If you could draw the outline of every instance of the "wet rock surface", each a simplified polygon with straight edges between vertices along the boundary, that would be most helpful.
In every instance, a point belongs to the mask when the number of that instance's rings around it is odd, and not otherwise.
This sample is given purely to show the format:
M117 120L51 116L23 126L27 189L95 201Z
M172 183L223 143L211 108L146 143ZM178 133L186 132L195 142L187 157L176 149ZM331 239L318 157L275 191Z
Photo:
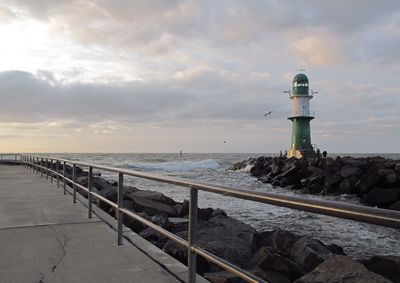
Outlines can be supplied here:
M318 283L322 282L331 283L341 282L362 283L388 283L393 282L377 274L370 271L366 268L360 263L350 258L345 256L336 255L329 258L322 263L314 270L308 274L296 280L295 283Z
M342 248L334 244L325 244L315 238L298 235L284 230L258 231L249 225L230 217L222 209L198 209L197 246L269 282L285 283L294 282L399 282L399 274L400 256L377 256L358 262L345 255ZM354 160L344 168L339 161L330 159L306 161L302 160L284 160L269 158L259 158L257 162L264 164L274 164L267 175L262 175L270 181L296 180L298 186L314 186L316 190L323 190L326 183L332 186L339 184L348 178L356 177L361 179L368 168L368 162ZM184 239L188 237L188 217L189 201L178 202L158 192L141 190L131 186L124 186L123 204L125 208ZM134 219L124 217L124 224L144 238L185 264L187 263L187 249ZM236 276L225 271L201 257L197 259L197 271L212 282L246 282ZM110 182L96 175L93 179L93 191L111 201L116 202L118 184ZM86 187L88 183L87 172L78 168L77 173L77 182ZM386 165L386 167L379 165L379 168L389 168L390 172L375 171L382 177L399 171L399 166ZM101 208L114 217L115 211L111 206L100 201L96 201ZM387 190L390 198L396 189L382 186L380 190ZM72 169L67 167L67 177L72 179ZM87 192L77 187L78 192L87 198ZM367 192L373 192L373 187L377 184L373 178L374 185ZM355 164L359 164L362 169L355 169ZM332 179L327 179L327 174L333 175ZM388 205L386 200L379 202ZM261 172L259 167L253 171ZM305 174L310 176L304 178Z
M359 196L362 202L367 205L389 209L400 210L400 160L396 160L386 159L379 156L362 158L348 157L324 158L320 157L314 158L306 158L298 159L294 158L261 156L257 158L250 158L246 160L235 164L230 167L231 170L242 170L247 169L254 176L264 183L269 183L273 186L285 187L294 190L301 190L306 193L317 194L351 194Z

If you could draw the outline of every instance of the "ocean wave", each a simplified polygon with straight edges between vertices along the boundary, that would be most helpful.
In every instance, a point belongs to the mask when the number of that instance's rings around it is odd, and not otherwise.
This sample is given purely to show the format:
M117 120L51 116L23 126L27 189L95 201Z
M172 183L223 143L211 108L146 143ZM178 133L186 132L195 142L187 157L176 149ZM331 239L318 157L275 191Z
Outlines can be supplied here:
M169 172L182 171L201 170L210 169L218 169L221 165L216 161L212 159L206 159L208 160L196 161L174 161L157 163L139 162L126 162L123 164L118 164L118 167L122 167L135 169L145 171L143 170L154 171L165 171Z

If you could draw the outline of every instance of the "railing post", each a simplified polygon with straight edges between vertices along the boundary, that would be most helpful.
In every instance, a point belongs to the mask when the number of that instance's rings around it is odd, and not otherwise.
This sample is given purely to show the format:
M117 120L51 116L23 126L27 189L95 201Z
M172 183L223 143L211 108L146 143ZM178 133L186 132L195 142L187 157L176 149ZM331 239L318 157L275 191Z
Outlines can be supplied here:
M188 283L196 283L196 270L197 258L196 253L191 250L191 246L192 247L196 245L197 221L198 207L198 190L190 187L190 193L189 216L189 222L188 245L189 243L188 252Z
M40 167L41 173L41 178L43 178L43 158L42 157L40 163L41 165L41 169Z
M14 155L15 158L15 161L17 161L17 155L15 153L15 157Z
M92 218L92 191L93 173L93 169L90 165L88 172L88 218Z
M60 182L59 177L59 171L58 173L59 169L59 162L60 161L56 160L56 167L55 172L56 170L56 176L57 188L59 188L59 180Z
M73 203L76 203L76 185L75 185L77 177L76 179L76 164L73 164Z
M66 193L66 163L64 160L63 165L63 178L64 176L63 181L63 186L64 196Z
M36 162L35 164L36 170L36 174L39 174L39 166L38 168L39 162L39 158L37 157L35 158Z
M120 210L122 207L123 209L123 196L124 192L123 185L123 173L118 173L118 200L117 202L118 206L117 210L118 228L118 245L122 245L122 234L123 218L123 214Z
M51 172L53 169L53 159L50 159L50 180L52 184L53 182L53 173Z
M46 171L46 178L48 181L49 176L48 165L48 161L47 157L45 161L46 165L45 163Z

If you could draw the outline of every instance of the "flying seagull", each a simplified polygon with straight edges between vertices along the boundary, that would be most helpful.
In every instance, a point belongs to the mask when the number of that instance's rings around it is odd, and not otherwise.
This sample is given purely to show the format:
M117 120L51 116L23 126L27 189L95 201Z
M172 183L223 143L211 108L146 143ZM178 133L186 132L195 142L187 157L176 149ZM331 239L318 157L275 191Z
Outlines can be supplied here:
M264 113L264 117L268 117L267 116L272 114L273 112L274 111L271 111L267 112L265 115Z

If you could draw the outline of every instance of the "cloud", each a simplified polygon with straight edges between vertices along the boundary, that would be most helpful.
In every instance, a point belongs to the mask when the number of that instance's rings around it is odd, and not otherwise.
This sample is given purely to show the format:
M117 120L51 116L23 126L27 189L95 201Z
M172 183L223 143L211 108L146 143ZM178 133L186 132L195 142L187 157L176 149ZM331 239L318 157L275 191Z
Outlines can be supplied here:
M12 10L8 7L0 6L0 25L2 24L6 24L13 20L14 20L15 16L16 17Z
M59 125L63 120L91 123L102 121L127 121L131 123L141 123L157 121L173 122L179 120L187 121L199 119L230 119L234 120L245 119L256 119L262 116L265 106L259 103L259 90L252 90L252 85L257 85L265 80L265 74L251 74L247 77L223 71L198 67L193 70L186 70L176 75L177 79L173 81L144 83L138 81L122 82L113 84L93 83L74 83L64 84L56 80L50 72L41 70L36 74L19 71L0 72L0 94L4 111L0 112L0 120L9 122L22 121L40 122L50 120ZM269 102L270 107L277 108L278 104ZM223 88L227 84L230 88Z
M307 36L305 37L301 37L294 41L292 47L296 53L299 62L303 65L311 66L318 65L334 65L339 64L343 62L343 55L341 55L339 49L337 45L338 40L329 38L326 36Z
M0 22L8 22L0 27L0 35L8 39L2 42L4 53L0 54L0 95L2 102L0 121L7 123L20 123L48 131L62 130L68 135L74 132L113 136L136 128L147 133L154 131L180 131L186 135L193 129L199 129L198 139L209 133L205 128L236 132L244 128L254 139L272 132L285 138L291 122L285 119L290 109L290 99L281 92L289 88L297 68L306 68L313 88L320 92L311 103L311 108L317 112L317 117L312 123L313 130L321 137L334 139L354 133L364 137L375 131L398 140L399 98L400 58L398 54L400 26L400 1L333 1L327 2L312 0L294 1L160 1L47 0L41 1L17 0L4 0L0 9ZM262 116L266 110L275 110L268 120Z

